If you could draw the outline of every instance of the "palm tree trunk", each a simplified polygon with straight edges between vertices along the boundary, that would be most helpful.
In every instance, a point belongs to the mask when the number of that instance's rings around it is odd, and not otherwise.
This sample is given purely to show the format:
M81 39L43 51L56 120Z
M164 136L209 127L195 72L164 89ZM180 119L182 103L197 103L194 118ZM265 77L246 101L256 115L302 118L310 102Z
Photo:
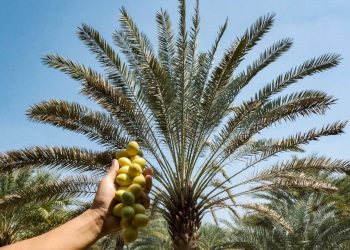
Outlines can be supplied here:
M3 247L11 244L12 243L13 243L11 238L11 234L10 234L5 231L6 232L3 232L0 238L0 247Z
M199 236L199 230L201 222L201 218L199 214L196 206L196 202L194 202L190 194L186 197L186 195L182 193L175 202L177 209L168 209L169 213L169 217L167 219L169 232L172 239L174 250L187 250L196 249Z
M181 242L174 242L174 250L191 250L196 249L197 244L197 240L189 242L187 242L179 241Z
M196 224L197 219L184 220L180 218L180 220L177 220L176 225L176 232L172 232L171 235L173 243L174 250L190 250L195 249L197 248L197 244L199 237L199 228Z
M119 233L116 235L116 239L115 250L123 250L124 245L124 241L121 233Z

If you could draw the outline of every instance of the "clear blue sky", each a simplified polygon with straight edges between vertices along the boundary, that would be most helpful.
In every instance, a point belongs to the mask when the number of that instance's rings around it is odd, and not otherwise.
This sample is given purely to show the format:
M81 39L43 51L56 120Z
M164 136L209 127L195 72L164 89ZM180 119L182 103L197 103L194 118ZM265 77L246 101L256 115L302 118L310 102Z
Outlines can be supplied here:
M1 0L0 5L0 127L0 152L32 145L76 145L91 148L98 148L95 144L90 142L80 135L49 126L28 122L24 112L29 106L44 100L54 98L80 102L87 105L95 106L84 97L78 94L79 84L63 74L41 64L41 57L48 53L58 53L97 68L96 61L76 36L76 28L82 23L86 23L98 29L107 40L111 41L112 33L118 26L118 11L121 6L125 6L141 29L148 34L156 46L155 12L161 8L167 9L173 18L173 23L177 25L177 0L139 0L129 1L106 0L102 1L88 0L58 0L54 1L40 0L33 1ZM350 47L349 43L350 33L350 0L310 0L306 1L256 0L223 0L207 1L201 0L201 22L200 49L208 49L215 36L218 27L228 16L229 27L224 38L223 47L227 45L258 17L269 12L276 12L277 19L273 29L246 60L249 62L258 55L257 52L280 38L289 37L294 38L294 46L283 58L255 78L251 87L244 94L251 94L279 74L311 57L327 52L340 53L344 59L338 68L304 80L291 89L318 89L326 91L339 99L336 105L323 117L316 117L305 119L288 126L275 127L265 134L279 136L286 135L297 129L304 131L315 126L320 126L326 122L337 120L346 120L350 118L350 100L349 96L350 84ZM349 127L345 135L332 138L326 138L307 147L311 153L320 153L348 159L350 144ZM192 9L194 1L192 0L187 3Z

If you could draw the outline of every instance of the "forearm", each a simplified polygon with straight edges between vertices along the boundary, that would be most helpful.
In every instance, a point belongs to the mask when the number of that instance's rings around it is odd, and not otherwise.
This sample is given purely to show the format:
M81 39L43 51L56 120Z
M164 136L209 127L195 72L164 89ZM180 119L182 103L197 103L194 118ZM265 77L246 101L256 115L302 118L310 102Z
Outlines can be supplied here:
M37 237L20 242L17 243L4 248L4 250L19 250L17 249L26 250L38 249L47 250L59 250L63 249L72 250L85 249L93 243L98 239L103 236L102 233L103 219L104 221L103 213L94 209L90 209L85 212L77 217L55 229Z

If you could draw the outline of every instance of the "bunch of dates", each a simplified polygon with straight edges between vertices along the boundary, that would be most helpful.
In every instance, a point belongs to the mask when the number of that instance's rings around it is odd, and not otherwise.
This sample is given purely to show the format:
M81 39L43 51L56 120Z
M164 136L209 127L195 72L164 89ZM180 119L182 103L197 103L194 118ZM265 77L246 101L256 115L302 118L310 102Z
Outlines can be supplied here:
M128 143L126 150L125 148L117 152L116 157L119 164L119 169L116 178L117 190L115 194L115 197L118 202L113 209L113 214L116 216L121 218L120 223L123 230L123 238L126 243L130 243L136 240L138 236L138 229L146 226L149 222L149 218L145 213L146 209L139 201L138 203L139 198L146 186L146 180L143 174L143 171L146 166L146 161L143 157L143 154L137 142L132 141Z

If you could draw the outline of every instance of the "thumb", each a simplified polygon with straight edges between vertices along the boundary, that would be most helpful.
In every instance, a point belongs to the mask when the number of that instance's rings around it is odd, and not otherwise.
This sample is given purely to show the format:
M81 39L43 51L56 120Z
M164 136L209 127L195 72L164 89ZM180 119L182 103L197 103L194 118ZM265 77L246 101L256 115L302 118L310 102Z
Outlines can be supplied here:
M119 164L117 160L115 159L113 159L112 164L108 171L106 175L106 177L112 180L113 182L116 177L117 173L119 169Z

